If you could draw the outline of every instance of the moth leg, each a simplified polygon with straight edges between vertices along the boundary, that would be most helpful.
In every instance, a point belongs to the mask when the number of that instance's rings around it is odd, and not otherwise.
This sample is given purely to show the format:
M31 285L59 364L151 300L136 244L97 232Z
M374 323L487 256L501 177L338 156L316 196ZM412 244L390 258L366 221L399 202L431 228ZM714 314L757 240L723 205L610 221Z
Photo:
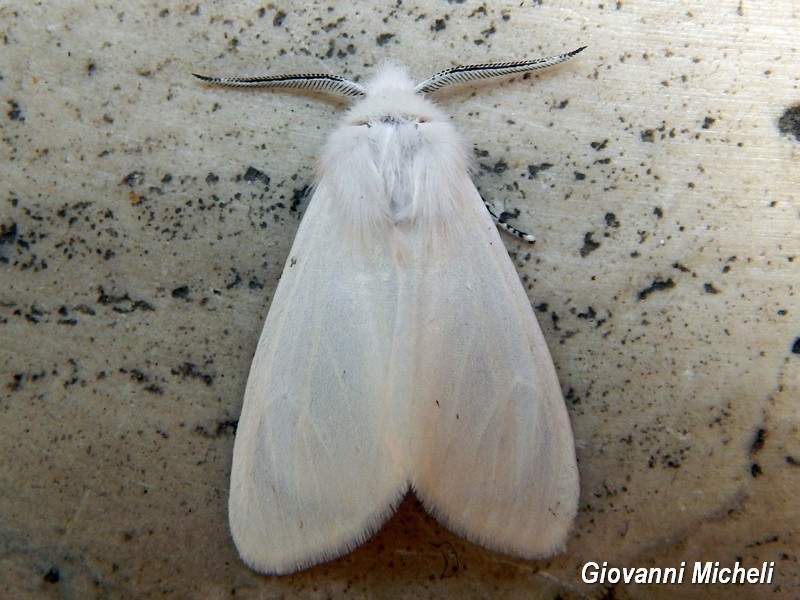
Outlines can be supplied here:
M493 211L492 207L481 194L481 198L489 213L497 225L502 229L516 237L530 243L534 243L536 240L535 236L518 229L504 221L504 220Z

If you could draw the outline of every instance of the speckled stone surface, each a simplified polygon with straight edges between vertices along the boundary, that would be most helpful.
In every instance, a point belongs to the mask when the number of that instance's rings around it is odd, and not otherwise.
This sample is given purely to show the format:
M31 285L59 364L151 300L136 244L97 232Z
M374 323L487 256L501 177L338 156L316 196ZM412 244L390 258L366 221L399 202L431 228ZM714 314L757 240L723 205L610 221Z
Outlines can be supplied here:
M0 8L0 130L0 418L0 596L12 598L250 598L299 597L520 598L797 598L800 470L800 232L800 95L797 5L792 1L689 4L655 2L575 3L499 2L356 4L289 2L34 3L12 0ZM344 106L319 96L208 88L189 74L248 75L317 71L359 78L384 57L399 59L420 79L454 64L553 55L586 44L580 57L538 75L449 91L438 98L476 149L478 187L539 236L533 248L505 236L553 353L573 425L582 480L580 512L567 552L549 561L529 564L464 542L434 522L410 496L383 530L350 555L291 577L258 576L239 562L228 533L226 500L234 432L252 353L302 211L317 149ZM586 585L579 574L587 560L622 566L667 567L699 560L775 566L771 585L705 586Z

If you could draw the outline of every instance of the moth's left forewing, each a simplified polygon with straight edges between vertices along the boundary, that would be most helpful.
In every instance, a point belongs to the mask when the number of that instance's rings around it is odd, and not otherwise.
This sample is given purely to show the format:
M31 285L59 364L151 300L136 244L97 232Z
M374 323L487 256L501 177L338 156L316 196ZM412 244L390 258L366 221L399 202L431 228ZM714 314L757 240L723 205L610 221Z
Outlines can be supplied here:
M451 231L452 239L438 245L434 253L420 253L413 297L416 324L409 329L414 334L412 429L414 455L412 485L425 505L447 526L471 540L495 550L531 559L549 556L562 549L578 508L578 475L571 426L550 354L529 302L504 245L475 188L467 181L469 192L463 198L457 216L462 226Z
M408 484L405 447L401 444L394 407L386 403L386 375L392 363L391 342L396 284L390 267L391 257L376 247L368 260L359 258L341 234L337 209L351 198L331 198L325 178L317 188L302 222L276 292L251 367L234 448L229 505L230 528L240 556L252 569L269 574L289 573L344 554L377 530L407 492Z

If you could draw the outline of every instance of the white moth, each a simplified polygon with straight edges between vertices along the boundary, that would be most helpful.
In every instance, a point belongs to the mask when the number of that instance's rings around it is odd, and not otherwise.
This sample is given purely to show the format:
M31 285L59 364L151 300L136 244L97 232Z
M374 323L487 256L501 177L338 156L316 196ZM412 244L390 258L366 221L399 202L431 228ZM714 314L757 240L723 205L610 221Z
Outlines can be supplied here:
M291 75L262 78L199 78L211 84L319 90L359 98L327 140L318 167L315 189L288 258L253 359L234 447L229 506L231 533L242 560L256 571L284 575L345 554L381 527L411 488L434 517L458 534L489 549L528 559L544 558L562 550L577 511L579 486L573 436L554 365L531 306L490 214L470 178L470 150L445 113L424 96L447 85L536 70L573 58L583 48L557 56L528 61L454 67L415 86L402 66L384 65L365 86L329 75ZM527 240L534 238L505 226Z

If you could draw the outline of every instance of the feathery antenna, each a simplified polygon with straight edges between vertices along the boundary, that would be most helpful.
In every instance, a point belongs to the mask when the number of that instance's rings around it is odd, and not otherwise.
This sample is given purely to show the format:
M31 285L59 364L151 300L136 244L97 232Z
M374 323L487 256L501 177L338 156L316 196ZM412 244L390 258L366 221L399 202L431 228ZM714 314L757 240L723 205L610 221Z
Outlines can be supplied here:
M415 89L417 93L430 93L450 85L514 74L525 73L545 68L568 60L584 50L585 46L572 51L554 56L524 61L493 63L459 66L444 70L417 85Z
M261 77L228 78L218 77L210 77L197 74L193 74L196 78L207 83L220 86L235 87L269 88L311 90L336 94L346 97L362 97L366 94L363 86L340 77L324 74L304 74Z

